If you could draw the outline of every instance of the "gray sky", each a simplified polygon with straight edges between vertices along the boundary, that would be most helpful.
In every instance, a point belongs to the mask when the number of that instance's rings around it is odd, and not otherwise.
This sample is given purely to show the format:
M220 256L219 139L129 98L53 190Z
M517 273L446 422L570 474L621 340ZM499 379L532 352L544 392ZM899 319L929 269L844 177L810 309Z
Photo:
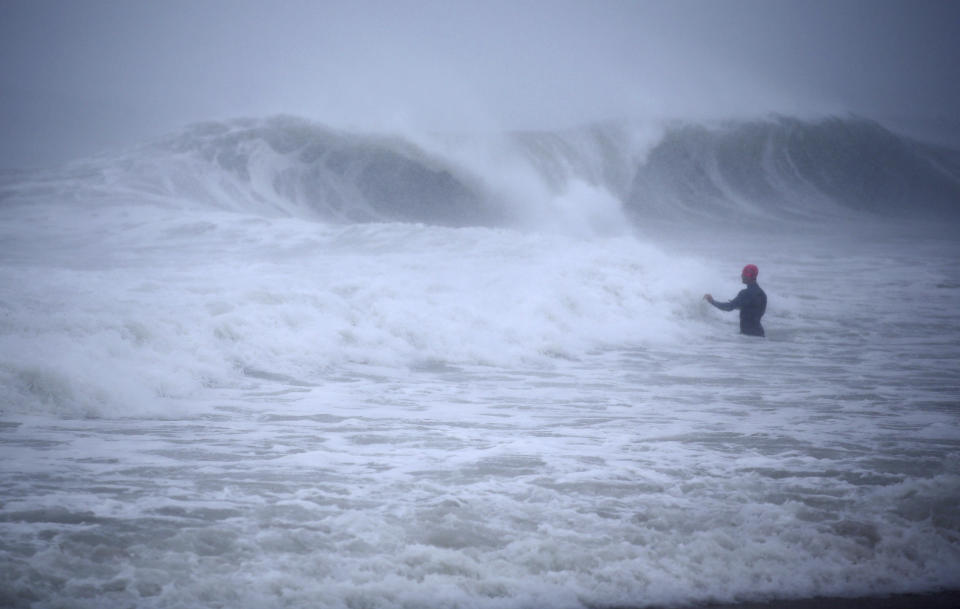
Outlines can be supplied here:
M82 0L0 0L0 168L48 164L160 135L195 121L287 113L339 126L372 129L484 129L556 127L605 118L677 117L682 118L749 117L774 112L801 115L849 112L875 118L899 117L957 119L960 97L960 0L810 0L528 1Z

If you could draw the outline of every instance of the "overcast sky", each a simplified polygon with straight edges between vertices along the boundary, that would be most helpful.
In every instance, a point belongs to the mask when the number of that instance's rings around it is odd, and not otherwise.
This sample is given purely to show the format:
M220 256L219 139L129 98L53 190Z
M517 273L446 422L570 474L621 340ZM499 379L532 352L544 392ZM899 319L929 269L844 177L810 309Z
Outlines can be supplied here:
M282 113L302 116L338 126L371 129L407 128L453 130L556 127L605 118L679 117L684 118L747 117L773 112L795 114L854 113L870 117L957 118L960 99L960 0L887 0L539 1L108 0L0 0L0 168L53 163L160 135L195 121Z

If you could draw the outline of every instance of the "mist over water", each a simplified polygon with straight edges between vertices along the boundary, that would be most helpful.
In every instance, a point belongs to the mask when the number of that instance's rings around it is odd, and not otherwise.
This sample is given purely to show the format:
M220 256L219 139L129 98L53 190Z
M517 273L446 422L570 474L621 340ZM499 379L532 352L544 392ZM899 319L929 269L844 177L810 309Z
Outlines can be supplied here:
M859 118L806 121L785 117L726 123L606 123L574 129L465 136L359 134L289 117L203 123L128 151L79 161L61 169L7 175L0 187L0 604L13 607L622 607L929 591L960 588L959 468L960 243L956 236L960 175L958 151L917 142ZM770 300L763 341L737 335L736 314L721 314L700 299L706 291L725 301L736 294L740 267L755 262Z

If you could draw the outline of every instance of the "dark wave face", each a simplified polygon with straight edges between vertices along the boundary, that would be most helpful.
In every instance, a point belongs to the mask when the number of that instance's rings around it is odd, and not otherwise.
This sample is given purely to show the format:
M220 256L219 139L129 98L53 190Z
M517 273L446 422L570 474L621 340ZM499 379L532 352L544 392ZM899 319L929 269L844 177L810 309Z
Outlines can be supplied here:
M784 214L811 215L831 207L887 215L952 215L960 211L960 152L930 146L895 135L877 123L856 119L807 122L784 118L764 122L734 124L712 129L701 126L682 126L672 129L638 169L628 203L635 215L642 216L651 208L677 208L699 213L733 215L776 211Z
M171 150L192 155L237 179L240 183L256 189L256 176L266 177L267 185L259 194L265 200L277 199L317 214L321 219L348 222L395 221L420 221L443 225L471 225L492 223L495 218L484 205L478 192L452 173L440 160L431 158L415 146L399 139L342 133L298 119L278 118L264 121L244 121L229 124L209 123L192 128L163 144Z

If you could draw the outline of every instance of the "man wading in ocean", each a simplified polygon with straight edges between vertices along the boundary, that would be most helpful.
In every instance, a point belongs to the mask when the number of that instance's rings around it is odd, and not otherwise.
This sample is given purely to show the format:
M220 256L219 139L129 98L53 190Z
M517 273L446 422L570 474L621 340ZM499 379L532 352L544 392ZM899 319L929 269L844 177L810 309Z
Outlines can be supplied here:
M747 287L739 292L735 298L728 302L716 302L710 294L705 294L704 299L714 306L723 311L740 310L740 330L742 334L762 337L766 335L760 321L766 309L767 299L765 292L757 285L758 267L752 264L748 264L743 268L741 276L742 281Z

